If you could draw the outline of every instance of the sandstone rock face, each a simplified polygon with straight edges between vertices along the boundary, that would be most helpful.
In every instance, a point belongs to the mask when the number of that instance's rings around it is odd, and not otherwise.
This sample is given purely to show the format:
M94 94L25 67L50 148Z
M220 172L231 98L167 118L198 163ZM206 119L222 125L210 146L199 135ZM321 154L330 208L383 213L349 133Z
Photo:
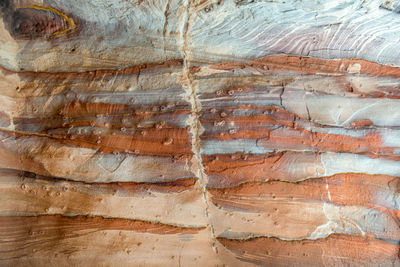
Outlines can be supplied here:
M336 1L330 0L214 0L2 0L0 26L0 266L212 266L400 266L400 2L375 0Z

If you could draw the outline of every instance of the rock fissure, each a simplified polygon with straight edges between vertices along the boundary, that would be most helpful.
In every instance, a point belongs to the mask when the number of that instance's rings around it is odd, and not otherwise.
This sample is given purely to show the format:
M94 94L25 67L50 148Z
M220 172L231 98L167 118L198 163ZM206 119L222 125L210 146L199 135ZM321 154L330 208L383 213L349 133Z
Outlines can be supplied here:
M203 130L199 117L201 109L201 104L196 94L196 85L190 72L189 66L191 57L192 57L188 42L188 33L190 29L190 24L191 16L190 12L191 8L190 1L186 1L186 8L180 22L182 23L179 44L180 51L182 52L183 58L183 66L181 79L181 83L185 91L184 98L191 104L191 114L187 122L190 128L192 148L193 156L191 170L199 179L199 183L201 188L201 197L205 205L205 215L209 222L207 227L210 231L213 251L217 253L217 249L215 245L216 241L215 229L210 221L211 219L209 209L210 204L207 199L207 176L204 170L204 167L202 163L201 150L201 143L200 136Z

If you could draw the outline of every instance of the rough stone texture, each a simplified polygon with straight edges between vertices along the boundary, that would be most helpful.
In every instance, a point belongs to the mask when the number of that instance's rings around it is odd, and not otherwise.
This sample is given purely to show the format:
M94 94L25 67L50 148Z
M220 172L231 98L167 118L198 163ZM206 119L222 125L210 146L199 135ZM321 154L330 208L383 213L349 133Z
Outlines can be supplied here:
M69 0L2 0L0 26L0 266L380 266L400 266L400 2L375 0L336 1L330 0L235 0Z

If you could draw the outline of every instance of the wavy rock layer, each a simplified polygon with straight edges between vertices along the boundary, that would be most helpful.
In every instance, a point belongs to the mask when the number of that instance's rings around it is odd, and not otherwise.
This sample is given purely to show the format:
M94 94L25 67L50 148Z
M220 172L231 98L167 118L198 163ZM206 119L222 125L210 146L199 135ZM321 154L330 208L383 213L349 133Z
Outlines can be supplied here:
M382 266L400 266L400 45L398 41L400 4L396 1L220 1L157 0L119 1L1 0L0 39L0 266L68 266L72 264L88 266Z

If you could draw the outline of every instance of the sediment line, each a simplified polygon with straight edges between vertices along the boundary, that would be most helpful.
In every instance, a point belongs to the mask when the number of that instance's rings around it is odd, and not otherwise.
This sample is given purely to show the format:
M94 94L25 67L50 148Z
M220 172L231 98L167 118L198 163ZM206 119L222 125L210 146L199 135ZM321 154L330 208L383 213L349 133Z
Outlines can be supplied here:
M28 227L34 225L32 221L37 221L39 226L41 221L46 222L46 226L52 223L59 225L66 224L77 224L77 227L90 229L91 228L95 228L99 230L128 230L142 232L147 232L159 234L176 234L180 233L187 234L195 234L206 227L202 226L195 227L191 226L183 226L143 220L114 217L109 217L93 215L78 215L56 214L42 214L21 216L9 215L0 215L0 230L4 224L7 228L11 228L14 226L18 226L19 221Z
M90 182L79 180L74 180L63 177L53 176L46 176L38 174L34 172L16 169L0 168L0 182L1 180L1 175L17 175L24 179L40 180L43 181L57 183L69 183L77 185L86 186L99 186L122 187L133 187L162 188L169 187L177 189L172 191L176 192L187 190L191 187L197 182L198 178L194 177L184 177L177 179L173 180L159 181L140 182L132 181L121 181L99 182ZM182 190L179 189L182 188Z

